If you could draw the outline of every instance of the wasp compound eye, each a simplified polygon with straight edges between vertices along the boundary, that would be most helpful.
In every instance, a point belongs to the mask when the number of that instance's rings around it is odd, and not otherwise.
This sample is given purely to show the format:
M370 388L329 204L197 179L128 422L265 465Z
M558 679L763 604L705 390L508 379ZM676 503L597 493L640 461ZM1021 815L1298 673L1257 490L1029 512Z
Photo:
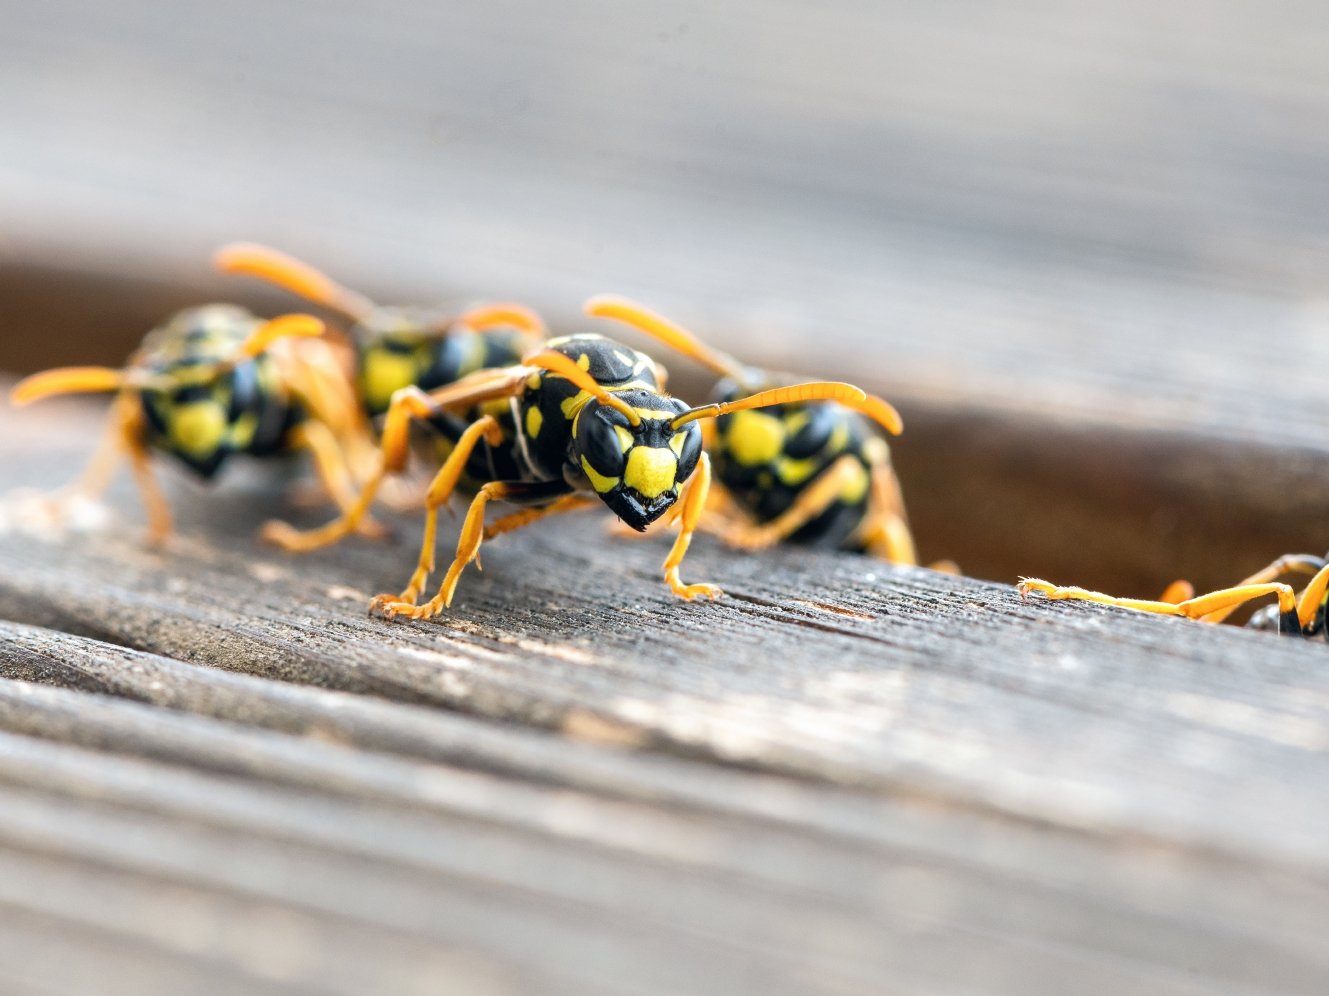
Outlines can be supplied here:
M621 478L625 469L627 451L633 446L634 438L625 420L613 409L599 404L592 399L577 419L576 444L583 460L600 478L613 479L615 484ZM602 491L597 484L597 491Z
M702 434L697 424L688 424L671 439L671 446L677 454L677 479L680 483L686 481L695 469L702 450Z

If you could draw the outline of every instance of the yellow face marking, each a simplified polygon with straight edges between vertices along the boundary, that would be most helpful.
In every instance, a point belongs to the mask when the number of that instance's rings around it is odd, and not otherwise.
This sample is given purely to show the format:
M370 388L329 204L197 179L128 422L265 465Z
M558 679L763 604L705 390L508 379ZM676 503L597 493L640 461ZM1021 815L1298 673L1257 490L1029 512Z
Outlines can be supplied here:
M683 433L676 433L670 438L669 445L672 451L675 453L676 457L681 458L682 454L683 446L686 440L686 435Z
M371 408L385 408L389 405L392 395L396 390L414 383L419 372L414 357L377 350L369 350L364 357L361 376L362 394Z
M668 410L651 409L640 407L635 407L634 411L643 418L658 421L663 421L672 418L674 413Z
M817 469L819 461L816 456L799 460L783 457L777 460L775 464L775 470L781 482L790 486L798 485L809 479Z
M180 452L193 457L205 457L217 451L225 436L227 424L225 414L221 406L213 400L202 400L177 407L170 416L169 437L172 446Z
M634 443L634 439L630 431L626 428L614 423L613 427L619 442L620 448L624 453L628 452L632 447Z
M609 492L621 482L619 477L607 477L598 473L583 454L580 458L581 468L598 494L605 494Z
M774 461L782 451L785 440L785 426L778 417L759 411L741 411L734 414L726 435L726 447L739 463L751 467L760 466Z
M587 371L589 370L590 362L589 354L583 353L578 356L577 364L582 370Z
M861 464L854 461L854 475L848 479L842 488L838 497L844 504L853 505L862 500L870 485L870 477Z
M528 408L525 418L525 428L528 436L533 439L538 436L542 427L543 419L543 415L541 411L538 407L533 406Z
M831 454L839 453L844 449L848 442L850 430L847 422L840 422L833 431L827 445L827 452Z
M658 447L636 446L628 455L623 481L647 499L653 499L676 486L677 460L671 449Z
M542 381L542 376L540 372L534 372L527 378L526 385L527 389L534 391L540 388Z

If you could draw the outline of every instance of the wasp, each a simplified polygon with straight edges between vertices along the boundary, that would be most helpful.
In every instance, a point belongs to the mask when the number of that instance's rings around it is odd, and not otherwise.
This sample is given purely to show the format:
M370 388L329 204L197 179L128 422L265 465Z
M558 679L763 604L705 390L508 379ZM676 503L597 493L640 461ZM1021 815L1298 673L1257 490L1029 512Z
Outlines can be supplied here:
M1220 623L1247 602L1270 595L1277 596L1277 605L1258 610L1246 625L1253 628L1276 631L1284 635L1329 638L1329 631L1326 627L1326 604L1329 600L1329 559L1308 554L1288 554L1280 557L1234 586L1197 596L1188 581L1173 582L1158 600L1121 598L1076 587L1060 587L1038 578L1022 578L1016 587L1023 598L1034 591L1049 599L1086 600L1154 613L1184 617L1210 623ZM1305 575L1311 579L1300 593L1279 578L1288 575Z
M342 508L351 508L356 492L343 451L354 428L355 399L351 383L335 353L322 338L324 323L310 315L290 314L266 321L231 305L213 304L183 310L149 333L123 369L79 367L53 369L24 378L12 391L12 402L19 406L58 394L115 392L106 440L70 496L95 496L107 487L120 457L128 456L149 520L149 541L160 545L172 531L171 513L151 471L153 451L171 456L203 480L211 479L233 453L262 457L309 450L326 490ZM374 531L373 523L360 522L360 529Z
M708 433L707 447L713 466L716 499L702 526L736 548L760 550L784 541L867 553L898 564L918 563L898 481L892 467L889 448L879 429L898 435L902 424L883 403L855 409L834 401L800 400L759 410L743 410L719 416ZM624 298L605 296L591 300L590 314L618 319L662 340L689 344L686 353L722 377L712 397L721 404L780 386L780 381L768 372L744 366L726 354L702 344L695 336L662 316Z
M283 288L338 315L346 325L357 352L356 383L362 409L369 418L385 415L394 392L409 385L428 390L450 384L475 371L514 364L545 337L545 327L539 316L529 308L513 303L486 304L453 316L438 309L383 306L354 291L344 288L313 267L275 249L251 243L232 243L216 251L213 262L221 272L254 276Z
M731 413L822 399L834 400L897 427L900 419L891 406L846 383L816 382L774 388L737 399L692 407L664 392L665 370L650 356L602 335L578 334L550 339L516 365L479 371L431 392L408 386L394 393L385 416L379 471L366 485L354 510L320 529L276 538L290 549L308 550L335 542L351 531L368 510L383 476L403 470L409 455L409 427L414 420L427 422L456 441L426 493L423 547L409 584L398 596L379 595L370 609L387 616L432 617L451 604L462 571L477 558L483 541L551 516L602 503L638 532L677 507L680 529L661 569L672 592L686 599L719 596L717 585L683 582L679 571L704 509L712 475L698 423ZM417 604L433 568L438 512L466 476L479 482L463 522L455 556L433 599ZM660 339L690 355L707 349L690 335L673 329ZM485 525L486 507L497 499L526 507ZM587 314L601 315L602 297L587 303Z

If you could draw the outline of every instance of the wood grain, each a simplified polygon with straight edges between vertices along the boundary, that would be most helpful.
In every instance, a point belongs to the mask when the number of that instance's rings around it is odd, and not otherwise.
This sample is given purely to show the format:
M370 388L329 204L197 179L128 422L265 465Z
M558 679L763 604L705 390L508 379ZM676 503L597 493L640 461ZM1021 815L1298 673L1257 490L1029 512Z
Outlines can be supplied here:
M1328 972L1320 939L1329 921L1329 853L1324 844L1328 688L1318 646L1088 606L1021 604L1010 588L835 555L736 556L699 542L691 572L726 584L729 597L708 606L675 602L658 578L659 542L610 539L595 519L506 537L486 551L486 571L466 578L455 610L439 624L390 624L364 615L368 594L399 582L413 541L409 516L394 543L357 543L308 559L286 559L253 544L253 508L292 512L271 484L243 474L220 492L182 504L182 535L163 553L140 546L136 506L121 493L101 528L57 540L11 528L0 544L0 750L0 863L0 910L57 952L76 943L80 954L61 963L66 992L100 964L96 936L134 955L117 985L155 993L196 985L296 992L425 991L443 974L464 991L982 991L1317 992ZM6 432L24 478L34 485L66 473L91 409L69 405L48 432Z
M1282 552L1329 548L1322 370L1329 366L1326 8L1300 0L975 6L820 4L384 3L100 4L77 0L8 11L0 44L0 200L0 371L120 359L168 310L206 298L236 298L273 312L291 301L207 272L211 248L239 237L279 244L385 301L522 298L562 329L582 328L578 301L606 289L637 296L747 360L862 383L898 404L908 430L893 448L924 557L952 557L985 582L798 550L743 557L699 541L687 568L729 592L718 604L681 605L659 581L660 542L611 540L594 518L502 538L463 581L456 609L437 624L390 624L365 616L368 597L405 581L419 525L400 516L397 538L289 560L252 540L258 521L276 513L318 520L288 500L297 471L244 468L207 493L172 480L183 533L165 552L141 546L142 513L122 482L104 519L61 537L32 528L9 493L70 480L95 439L96 406L55 403L0 418L0 990L9 993L785 992L1322 994L1329 979L1328 692L1323 647L1091 606L1019 602L1010 584L1022 572L1149 596L1179 573L1208 588L1232 582ZM674 361L678 392L699 399L707 378Z

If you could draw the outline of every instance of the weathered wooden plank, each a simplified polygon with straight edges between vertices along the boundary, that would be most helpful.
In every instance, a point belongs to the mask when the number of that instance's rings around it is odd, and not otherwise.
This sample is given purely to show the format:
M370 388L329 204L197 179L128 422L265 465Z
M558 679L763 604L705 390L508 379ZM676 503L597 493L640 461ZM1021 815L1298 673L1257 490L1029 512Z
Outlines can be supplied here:
M739 557L699 543L691 570L729 585L730 598L708 605L678 605L658 580L659 544L611 541L594 521L512 537L486 553L487 573L468 576L457 610L440 625L394 625L363 617L368 595L401 584L411 547L358 543L298 562L250 548L252 494L184 510L183 535L169 555L146 551L134 540L93 533L74 550L16 534L5 537L0 614L219 667L457 709L546 728L573 728L589 714L626 739L747 765L860 785L897 786L1008 808L1033 818L1143 832L1322 863L1325 853L1318 834L1325 729L1319 649L1250 634L1073 605L1020 604L1011 589L883 566L866 560L786 551L763 557Z
M185 876L184 888L254 898L213 848L247 846L287 870L259 899L316 906L315 918L369 918L379 931L427 924L498 971L598 971L577 984L617 987L648 964L674 964L684 935L714 992L740 977L803 989L875 982L947 993L975 983L1029 989L1192 991L1179 967L1206 966L1203 987L1310 993L1326 969L1316 952L1326 905L1319 825L1323 750L1303 739L1319 727L1315 652L1251 634L1195 632L1205 639L1178 646L1168 622L1022 607L1004 590L837 557L736 558L701 549L698 564L738 589L730 604L685 607L666 597L654 573L660 550L630 542L606 557L598 524L496 544L447 625L400 627L365 619L361 594L390 583L406 546L357 546L305 563L250 552L251 506L272 494L240 490L182 508L184 537L165 555L113 535L133 504L113 509L110 529L59 544L11 531L0 543L0 616L45 622L245 673L235 675L21 626L5 626L5 673L148 700L138 705L19 684L5 685L0 726L112 753L102 762L9 739L0 759L9 801L0 838L66 862L97 859L130 880ZM623 925L645 915L655 948L619 938L617 961L590 954L568 904L597 903ZM45 458L24 464L36 478L69 473L58 435L27 439ZM515 894L554 902L505 948ZM363 907L385 860L416 890ZM795 783L711 767L709 758L814 779ZM486 716L593 737L590 744L488 722ZM424 912L443 895L469 928ZM615 579L590 598L576 582L598 571ZM686 984L667 972L642 987L657 992ZM535 936L557 937L566 959L535 944ZM329 684L388 702L288 683ZM146 775L124 753L159 759ZM340 892L309 892L336 874Z
M1323 43L1329 21L1314 5L1228 0L1156 10L1146 3L1074 11L1034 0L956 21L947 12L789 3L607 12L594 1L543 9L523 3L432 6L400 0L377 19L319 3L201 9L164 25L154 4L33 6L12 18L0 48L0 81L29 97L0 110L7 145L0 180L8 204L0 368L76 359L52 338L20 353L12 346L61 324L85 340L113 331L118 344L86 347L113 361L187 289L206 296L248 294L243 282L210 280L205 257L217 242L244 236L279 243L388 299L526 297L568 328L580 298L607 288L637 294L739 353L778 366L865 381L900 404L909 430L896 448L924 553L961 559L973 574L999 579L1023 572L1148 593L1182 572L1206 588L1230 583L1284 550L1329 548L1319 497L1329 486L1322 426L1326 249ZM322 68L346 60L378 70L352 79ZM35 273L56 273L58 290L34 299Z
M684 607L663 595L659 545L610 542L592 524L504 539L440 626L391 626L363 618L364 599L403 581L414 536L291 562L249 544L257 519L288 510L268 487L245 479L184 508L185 537L163 555L142 551L123 491L107 524L63 543L0 529L1 665L0 738L0 987L7 991L333 991L562 991L1323 992L1327 694L1322 648L1082 606L1020 605L1001 587L798 553L736 558L699 543L692 569L731 588L726 604ZM372 22L327 3L250 11L243 4L164 19L153 5L33 7L6 22L0 80L27 97L0 108L6 221L0 368L118 357L146 326L190 296L240 293L203 272L213 243L244 236L284 244L387 299L521 295L569 328L580 296L610 288L640 295L745 357L864 382L900 403L909 427L895 450L924 551L1001 580L1023 571L1148 593L1177 572L1220 585L1288 549L1329 547L1320 498L1329 482L1322 429L1324 214L1324 12L1293 4L1072 11L1026 2L957 32L951 11L742 4L645 14L596 6L392 5ZM82 414L61 426L52 410L0 421L0 488L68 479L91 434ZM59 325L120 334L98 357L57 353ZM351 43L370 76L308 69Z
M261 895L361 921L459 936L452 919L439 913L414 921L400 882L436 882L441 871L467 885L447 906L466 920L469 946L490 951L506 937L548 972L564 963L527 937L477 926L476 888L493 903L516 890L524 917L541 916L542 899L572 889L551 914L575 929L556 938L584 958L591 954L575 933L588 905L607 904L619 925L648 912L651 936L668 939L667 923L688 924L686 936L723 941L723 950L747 951L759 937L771 944L782 930L801 929L809 936L793 946L800 966L831 989L842 973L872 969L874 979L934 978L930 991L946 991L959 980L940 967L959 957L973 977L1006 977L1012 987L1076 985L1082 992L1144 983L1153 991L1191 991L1191 984L1170 977L1181 951L1191 973L1201 964L1215 973L1203 989L1241 992L1241 980L1265 991L1311 991L1323 971L1316 929L1305 908L1276 907L1282 927L1247 912L1229 918L1231 894L1197 923L1181 916L1195 883L1171 857L1162 878L1146 886L1139 853L1125 866L1135 868L1134 897L1114 885L1110 850L1084 866L1063 867L1055 855L1064 850L1044 833L1035 864L1004 874L971 855L1001 849L1009 830L970 835L967 859L940 861L907 851L873 860L858 848L804 841L797 854L757 823L692 819L671 829L669 815L601 810L577 819L565 793L547 792L550 820L531 823L535 838L502 830L523 809L498 795L473 832L466 827L476 816L442 823L409 815L423 805L459 813L466 804L452 793L401 798L406 810L382 802L393 794L390 764L384 787L345 802L249 787L209 776L129 762L110 763L67 750L28 746L7 736L0 740L0 778L10 785L0 834L6 841L154 876L165 874L190 886ZM647 889L654 860L615 861L614 850L639 853L647 839L668 849L668 875ZM418 869L403 880L372 869L372 886L334 886L355 881L356 863L366 858ZM259 861L261 881L235 867L237 850L279 847L285 841L299 849ZM56 827L44 824L31 792L58 794ZM650 959L620 938L621 953L640 971ZM1263 879L1259 892L1273 888L1295 902L1299 888ZM599 847L569 849L565 842L590 833ZM786 881L780 888L753 889L771 874ZM1231 883L1239 893L1251 887L1249 869ZM837 969L816 968L818 951L834 958ZM704 946L691 956L718 970ZM1056 889L1049 882L1074 869L1073 880ZM833 910L856 911L834 928ZM746 911L735 920L725 910L737 902ZM685 920L662 915L675 902ZM808 990L812 978L802 974L796 989ZM315 744L313 752L339 754L327 745ZM791 873L806 881L791 893Z

